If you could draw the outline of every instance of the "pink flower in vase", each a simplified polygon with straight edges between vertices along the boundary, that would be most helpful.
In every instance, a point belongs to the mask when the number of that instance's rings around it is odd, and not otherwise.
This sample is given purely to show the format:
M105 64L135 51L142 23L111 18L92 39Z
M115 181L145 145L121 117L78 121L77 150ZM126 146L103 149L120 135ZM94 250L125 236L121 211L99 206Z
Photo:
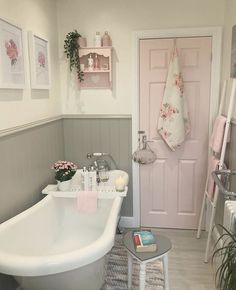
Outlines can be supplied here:
M45 61L46 63L45 59L45 56L43 52L41 51L39 51L38 56L38 62L40 66L41 67L45 67Z
M6 52L11 61L11 66L15 65L17 61L18 55L18 50L17 46L13 40L11 39L7 42L6 40L5 44Z

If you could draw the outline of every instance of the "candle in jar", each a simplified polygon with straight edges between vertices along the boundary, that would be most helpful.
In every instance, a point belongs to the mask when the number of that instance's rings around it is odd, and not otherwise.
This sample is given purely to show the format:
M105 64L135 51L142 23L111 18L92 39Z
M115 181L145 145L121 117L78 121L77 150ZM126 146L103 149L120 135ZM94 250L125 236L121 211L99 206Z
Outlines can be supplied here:
M116 191L124 191L125 189L125 181L123 177L121 176L119 176L115 181L115 187Z

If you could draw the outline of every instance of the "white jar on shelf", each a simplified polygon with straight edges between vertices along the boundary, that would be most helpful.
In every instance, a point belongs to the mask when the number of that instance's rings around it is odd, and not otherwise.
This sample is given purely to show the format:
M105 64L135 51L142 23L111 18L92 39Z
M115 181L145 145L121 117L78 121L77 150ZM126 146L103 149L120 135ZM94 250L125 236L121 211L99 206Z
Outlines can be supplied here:
M96 32L95 39L95 47L101 47L101 43L102 41L101 37L100 32Z

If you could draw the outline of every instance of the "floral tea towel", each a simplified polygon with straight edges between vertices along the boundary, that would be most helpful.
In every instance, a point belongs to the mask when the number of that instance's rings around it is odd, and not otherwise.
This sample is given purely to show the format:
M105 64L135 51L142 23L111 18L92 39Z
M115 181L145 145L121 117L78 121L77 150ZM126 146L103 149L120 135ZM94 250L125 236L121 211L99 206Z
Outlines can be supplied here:
M190 131L190 122L189 115L185 98L183 91L183 81L179 66L178 56L176 46L173 51L172 57L169 66L166 84L163 98L160 111L157 130L171 150L174 151L184 142L186 136Z

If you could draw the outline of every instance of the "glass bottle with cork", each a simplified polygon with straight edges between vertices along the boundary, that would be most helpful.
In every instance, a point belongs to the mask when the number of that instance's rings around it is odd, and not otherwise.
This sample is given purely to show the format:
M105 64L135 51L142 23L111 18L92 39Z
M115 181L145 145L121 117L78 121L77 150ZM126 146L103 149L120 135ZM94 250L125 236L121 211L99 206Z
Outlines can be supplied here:
M94 63L94 68L95 70L99 70L100 68L100 66L98 54L95 54Z
M102 37L102 45L103 47L107 47L111 46L111 39L108 33L108 31L105 31L104 35Z

